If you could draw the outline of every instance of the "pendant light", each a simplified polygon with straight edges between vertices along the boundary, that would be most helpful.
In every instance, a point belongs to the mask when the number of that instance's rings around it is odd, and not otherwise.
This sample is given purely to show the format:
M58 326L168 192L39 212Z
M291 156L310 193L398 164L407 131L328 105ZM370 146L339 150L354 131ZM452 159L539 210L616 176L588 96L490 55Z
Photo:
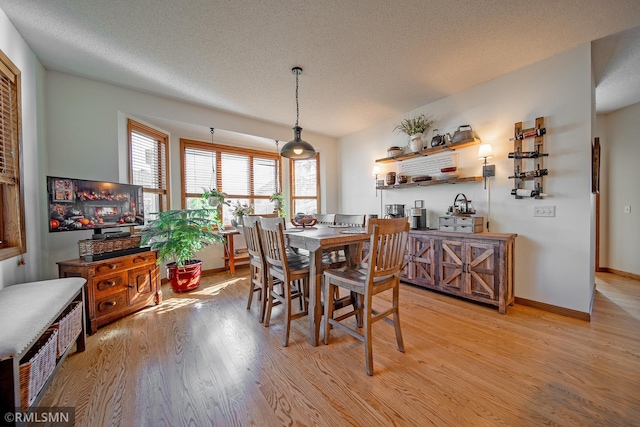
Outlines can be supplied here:
M298 126L299 116L298 89L298 79L303 71L301 67L292 67L292 72L296 77L296 123L293 128L294 134L294 139L285 144L280 152L281 156L293 159L305 159L313 157L316 155L315 150L311 144L301 139L300 133L301 135L302 128Z

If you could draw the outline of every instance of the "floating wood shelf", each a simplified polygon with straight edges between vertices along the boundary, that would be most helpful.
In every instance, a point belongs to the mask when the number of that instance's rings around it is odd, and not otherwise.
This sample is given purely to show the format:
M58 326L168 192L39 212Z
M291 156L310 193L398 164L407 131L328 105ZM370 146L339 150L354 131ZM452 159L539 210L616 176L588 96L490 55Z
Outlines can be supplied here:
M424 156L432 155L448 151L453 151L457 149L462 148L473 145L479 144L480 140L476 137L474 140L470 141L429 148L427 148L417 152L407 153L396 156L383 158L375 160L376 163L389 163L406 160L412 159Z
M434 180L436 179L425 181L408 183L382 186L378 186L375 188L382 190L398 189L415 187L422 186L429 186L443 184L455 184L462 183L475 182L482 181L484 177L477 176L473 177L452 178L444 180Z

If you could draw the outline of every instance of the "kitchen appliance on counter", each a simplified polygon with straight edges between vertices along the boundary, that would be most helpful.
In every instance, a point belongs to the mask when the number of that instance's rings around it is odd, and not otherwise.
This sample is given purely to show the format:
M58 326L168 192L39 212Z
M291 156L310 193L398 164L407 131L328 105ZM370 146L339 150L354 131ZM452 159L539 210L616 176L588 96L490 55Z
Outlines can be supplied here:
M403 204L389 204L391 205L386 205L386 213L385 217L388 218L398 218L405 217L405 214L404 209L405 205Z
M422 208L411 208L410 211L409 221L410 223L410 228L414 230L423 229L427 229L427 214L426 209Z

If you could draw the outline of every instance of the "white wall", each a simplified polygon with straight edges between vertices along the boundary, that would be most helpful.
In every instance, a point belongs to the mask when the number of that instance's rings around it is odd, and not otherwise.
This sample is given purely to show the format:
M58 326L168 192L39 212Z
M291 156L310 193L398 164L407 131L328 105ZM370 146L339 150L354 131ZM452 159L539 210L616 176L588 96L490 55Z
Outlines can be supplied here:
M192 105L115 86L55 72L46 72L46 112L48 124L47 138L49 154L46 169L48 175L88 179L126 182L128 174L126 121L129 117L149 123L155 118L162 119L165 126L161 129L170 135L170 164L171 208L180 208L180 173L179 138L194 138L193 134L173 130L170 122L176 122L176 127L185 128L179 124L200 126L206 130L202 141L210 141L209 127L284 141L292 139L293 134L291 128ZM337 207L336 139L304 131L304 138L318 149L321 159L323 209L334 211ZM78 258L77 240L90 238L91 231L74 231L76 232L45 234L47 275L54 276L56 272L55 261ZM200 256L205 270L223 266L222 247L218 246L206 249ZM288 191L288 162L283 162L283 188ZM273 147L255 147L262 149L275 150L275 141Z
M600 213L600 266L634 274L640 274L640 176L638 172L638 161L640 157L640 144L638 140L640 133L640 103L598 117L598 130L597 134L600 138L602 156L601 160ZM630 214L624 213L624 206L631 206Z
M516 233L515 296L589 313L593 294L593 262L591 236L590 156L592 88L591 77L590 46L586 44L567 52L433 103L342 139L339 144L339 159L349 159L340 163L340 211L380 213L380 198L375 198L374 179L371 174L375 159L385 157L387 147L394 145L406 145L406 139L392 132L395 125L404 117L423 112L433 116L440 131L453 132L459 125L470 124L485 143L492 143L494 156L489 163L496 164L496 176L490 179L490 190L483 190L483 183L444 185L383 191L383 204L400 203L413 206L414 200L425 200L425 207L431 211L432 227L437 226L437 218L452 204L457 193L465 193L482 216L490 212L490 231ZM523 121L525 128L533 126L536 117L545 116L547 132L545 148L549 155L544 161L549 173L544 182L549 197L542 200L530 199L516 200L510 193L514 183L507 177L513 173L513 160L508 158L508 152L513 151L513 143L507 140L513 135L514 122ZM476 146L457 151L461 176L481 176L481 167ZM555 218L533 218L533 207L539 205L556 206ZM383 174L395 166L383 165Z
M44 208L41 190L44 180L40 171L47 154L44 135L45 125L42 100L43 92L44 69L2 10L0 10L0 48L21 71L22 137L22 166L23 179L22 184L25 212L27 252L24 256L25 264L21 266L17 265L20 257L8 259L0 262L0 288L19 283L42 279L40 265L42 257L42 238L46 225L41 220L40 213Z

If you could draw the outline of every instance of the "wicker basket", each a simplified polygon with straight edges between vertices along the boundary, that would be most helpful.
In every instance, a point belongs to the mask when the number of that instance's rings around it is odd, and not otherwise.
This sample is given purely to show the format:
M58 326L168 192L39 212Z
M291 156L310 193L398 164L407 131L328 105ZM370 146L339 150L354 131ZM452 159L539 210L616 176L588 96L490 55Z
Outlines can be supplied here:
M56 358L60 358L74 341L82 329L82 303L77 301L71 303L69 307L62 313L58 321L50 327L58 330L57 349Z
M59 332L55 329L47 329L24 357L25 362L19 366L21 408L24 411L29 408L56 366L57 337Z
M115 251L135 248L140 246L141 239L141 235L134 235L129 237L111 239L97 240L90 239L84 240L80 240L78 244L80 259L85 256L98 255Z

